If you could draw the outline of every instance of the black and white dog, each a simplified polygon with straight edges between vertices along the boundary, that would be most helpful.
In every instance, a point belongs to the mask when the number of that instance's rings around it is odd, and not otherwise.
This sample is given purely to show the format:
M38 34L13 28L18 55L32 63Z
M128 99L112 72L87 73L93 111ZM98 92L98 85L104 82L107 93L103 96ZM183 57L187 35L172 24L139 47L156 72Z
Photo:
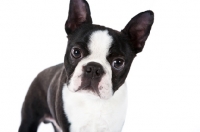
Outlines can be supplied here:
M154 19L154 15L152 11L147 11L140 13L131 19L129 22L121 32L102 26L92 24L89 6L86 0L71 0L70 5L68 19L65 25L65 29L68 35L68 45L64 59L64 63L48 68L38 74L32 83L25 98L22 109L22 119L19 132L36 132L39 124L42 122L47 123L52 122L56 132L121 132L125 120L127 104L127 89L125 83L126 78L130 69L133 60L137 53L141 52L149 35Z

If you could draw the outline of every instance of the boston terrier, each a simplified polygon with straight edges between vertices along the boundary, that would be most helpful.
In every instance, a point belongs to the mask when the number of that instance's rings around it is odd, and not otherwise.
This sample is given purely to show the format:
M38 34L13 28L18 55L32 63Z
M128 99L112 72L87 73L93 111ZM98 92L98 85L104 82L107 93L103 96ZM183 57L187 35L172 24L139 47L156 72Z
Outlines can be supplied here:
M64 58L64 63L59 64L46 69L39 73L30 86L24 101L21 114L22 116L21 124L19 128L19 132L36 132L38 127L41 122L48 123L52 123L55 130L55 132L121 132L125 120L127 105L127 89L125 81L130 69L133 60L137 53L141 52L149 35L154 19L154 13L150 11L141 12L131 19L121 32L102 26L92 24L92 20L89 6L86 0L71 0L69 8L68 18L66 22L65 27L68 39L68 44Z

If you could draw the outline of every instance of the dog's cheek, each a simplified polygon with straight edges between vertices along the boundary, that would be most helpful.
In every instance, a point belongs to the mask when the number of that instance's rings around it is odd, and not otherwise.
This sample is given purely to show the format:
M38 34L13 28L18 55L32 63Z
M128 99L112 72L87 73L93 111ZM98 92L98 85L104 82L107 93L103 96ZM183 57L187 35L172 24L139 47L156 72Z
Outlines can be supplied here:
M99 87L100 97L103 99L110 99L108 98L112 97L113 93L112 87L111 76L110 76L107 74L103 76L99 84L98 89Z
M102 99L110 99L108 98L112 97L113 93L113 89L111 88L113 87L112 80L112 72L111 67L109 63L110 62L104 62L105 66L104 64L104 69L106 74L104 75L99 83L98 87L100 92L100 95Z
M74 71L74 73L73 73L69 82L70 82L68 88L69 86L69 90L74 92L78 90L78 89L81 85L82 71L82 66L81 65L77 65L77 66Z

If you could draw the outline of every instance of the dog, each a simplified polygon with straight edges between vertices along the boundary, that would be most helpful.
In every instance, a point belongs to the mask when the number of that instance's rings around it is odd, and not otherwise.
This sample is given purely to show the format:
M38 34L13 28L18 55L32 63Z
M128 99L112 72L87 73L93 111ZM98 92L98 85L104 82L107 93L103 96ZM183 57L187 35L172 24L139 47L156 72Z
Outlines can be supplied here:
M23 104L21 113L22 117L19 132L36 132L38 127L41 122L52 124L56 132L119 132L122 130L125 119L127 106L127 89L125 81L130 69L133 60L136 56L136 54L142 51L151 29L154 19L154 13L149 10L138 14L130 20L123 30L118 31L102 26L92 24L92 20L89 6L86 0L70 0L68 18L65 24L65 28L68 39L68 44L64 58L64 63L56 65L46 69L39 73L30 86Z

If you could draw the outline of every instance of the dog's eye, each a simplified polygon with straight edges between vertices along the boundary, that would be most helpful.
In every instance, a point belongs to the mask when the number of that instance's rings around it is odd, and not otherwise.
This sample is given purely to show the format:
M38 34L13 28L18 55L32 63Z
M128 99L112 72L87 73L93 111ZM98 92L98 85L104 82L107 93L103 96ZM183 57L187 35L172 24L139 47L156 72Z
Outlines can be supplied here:
M120 70L124 67L124 59L118 58L116 59L112 62L112 65L115 69Z
M78 59L82 57L82 54L80 49L78 48L73 48L71 51L71 55L76 59Z

